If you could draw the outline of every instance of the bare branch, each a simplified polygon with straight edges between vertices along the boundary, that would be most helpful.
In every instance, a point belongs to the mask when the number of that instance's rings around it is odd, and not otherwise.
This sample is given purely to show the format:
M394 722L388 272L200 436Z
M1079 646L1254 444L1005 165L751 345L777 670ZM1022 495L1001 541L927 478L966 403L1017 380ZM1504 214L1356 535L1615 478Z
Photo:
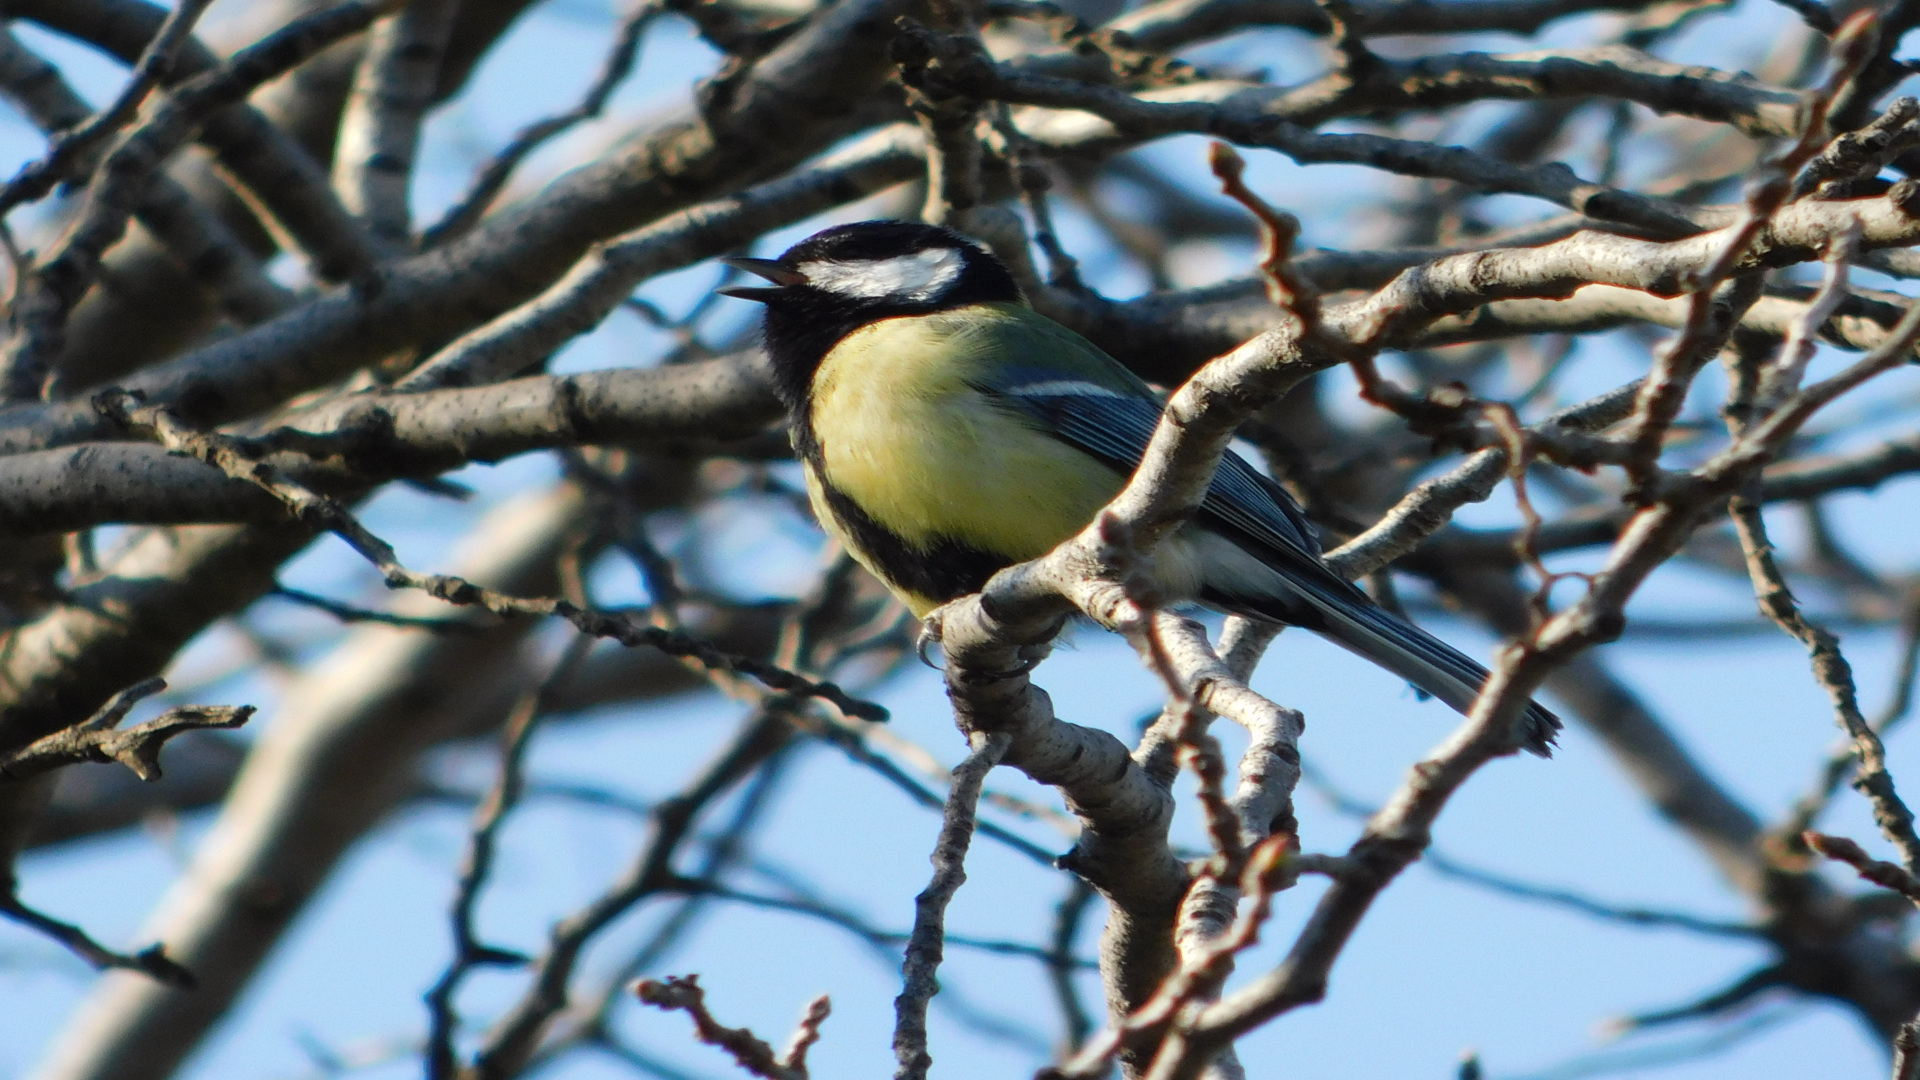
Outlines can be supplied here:
M1184 957L1180 969L1169 975L1149 1001L1125 1018L1125 1023L1094 1038L1071 1060L1054 1069L1042 1070L1041 1076L1068 1080L1089 1080L1104 1075L1113 1056L1128 1042L1152 1041L1187 1005L1215 990L1230 970L1233 956L1258 942L1259 931L1267 917L1272 897L1288 880L1290 836L1274 836L1263 842L1250 854L1239 889L1252 900L1227 932ZM1150 1074L1155 1076L1170 1062L1191 1053L1183 1036L1175 1033L1162 1042Z
M1724 988L1682 1005L1620 1018L1607 1025L1612 1032L1622 1033L1694 1020L1720 1017L1748 1005L1762 993L1780 986L1785 982L1785 974L1778 965L1771 964L1745 974Z
M681 882L677 888L689 895L708 896L756 908L793 913L821 920L846 930L868 942L888 947L890 961L901 954L894 949L907 944L912 934L879 929L854 912L805 897L784 898L757 894L726 886L707 883L704 879ZM1057 950L1024 942L947 933L943 937L944 945L995 955L1029 958L1055 965L1062 962ZM1070 973L1097 969L1098 962L1069 953L1064 958L1064 969Z
M1920 1021L1911 1021L1901 1027L1893 1043L1893 1057L1892 1080L1916 1080L1920 1075Z
M1809 848L1827 858L1848 864L1865 880L1896 892L1920 906L1920 879L1908 870L1896 864L1874 859L1855 842L1846 838L1809 831L1802 834L1802 838Z
M1795 199L1814 193L1826 198L1846 198L1850 182L1868 179L1887 163L1920 141L1920 130L1913 122L1920 117L1920 101L1910 97L1903 97L1887 104L1883 112L1862 128L1840 134L1805 167L1796 179L1792 194Z
M60 1076L164 1075L178 1066L239 997L288 928L359 838L418 791L421 759L435 745L495 729L532 674L520 653L529 622L509 621L474 635L448 635L374 624L355 626L325 660L289 685L276 717L232 784L236 794L149 923L200 981L193 995L163 991L142 980L103 980L78 1015L88 1024L85 1038L62 1039L50 1069ZM482 520L460 562L462 573L509 590L550 590L556 558L589 512L579 491L565 486L509 500ZM217 549L220 577L195 580L167 600L173 618L236 573L231 548ZM402 597L409 614L426 614L436 605L423 596ZM276 883L271 891L233 885L247 881Z
M164 680L154 676L117 693L91 717L0 758L0 780L21 781L68 765L90 762L123 764L146 782L160 779L159 752L168 740L189 730L240 727L256 712L254 706L176 706L157 717L121 731L115 728L136 703L167 688Z
M791 740L793 727L775 710L759 709L749 716L714 761L684 787L677 797L661 802L653 814L653 835L624 875L593 901L554 925L546 952L533 966L531 987L489 1032L467 1073L486 1080L516 1076L531 1059L554 1016L567 1004L570 980L583 950L609 923L649 897L672 888L677 877L670 868L676 849L687 839L696 816L721 793L757 769Z
M1444 6L1404 0L1358 0L1349 6L1354 30L1366 36L1452 34L1497 30L1526 35L1557 19L1590 11L1633 10L1643 6L1635 0L1535 0L1450 3ZM1163 0L1124 14L1110 23L1112 29L1127 34L1140 48L1164 52L1201 40L1261 26L1289 26L1322 35L1330 29L1324 8L1310 0Z
M399 12L384 19L373 28L343 113L334 163L334 182L346 208L365 224L376 245L390 252L411 248L409 192L418 140L425 113L434 99L441 64L461 0L411 0Z
M0 92L47 133L37 185L68 184L0 235L20 289L14 350L55 370L0 416L0 760L103 759L114 723L72 723L188 648L197 687L268 677L283 713L255 739L177 742L166 764L182 788L141 793L128 769L70 769L0 786L0 859L52 828L73 836L226 800L149 924L198 991L109 972L51 1046L44 1080L162 1080L206 1040L352 847L409 800L476 809L467 864L450 874L452 957L429 1001L429 1037L380 1039L447 1080L514 1080L601 1055L617 1066L678 1075L634 1040L628 986L688 945L703 913L831 926L829 944L905 967L897 1014L902 1075L924 1074L933 1012L1038 1060L1049 1018L973 1007L946 950L973 949L1052 994L1070 1042L1053 1053L1063 1075L1232 1080L1270 1066L1240 1035L1325 995L1349 940L1413 861L1487 890L1617 923L1737 939L1761 950L1741 977L1638 1025L1711 1020L1775 990L1839 1002L1889 1042L1920 1010L1908 896L1846 884L1803 856L1801 836L1855 765L1890 835L1911 835L1834 633L1887 630L1915 604L1890 514L1920 466L1909 381L1920 312L1871 274L1920 277L1920 141L1920 105L1886 97L1920 2L1906 0L1819 37L1762 4L1774 40L1711 31L1752 13L1719 0L1161 0L1115 18L1039 0L847 0L813 7L643 0L601 25L600 70L469 177L420 161L467 194L415 247L405 206L423 119L481 72L475 102L521 76L542 13L520 0L429 0L312 55L243 99L232 65L305 24L380 5L271 0L216 24L217 52L158 0L5 0L5 13L142 67L92 105L67 85L66 57L0 36ZM742 521L789 540L805 506L767 367L737 309L663 275L782 240L808 220L915 214L956 224L1003 257L1031 305L1171 393L1142 465L1085 531L941 609L929 623L969 762L869 722L868 689L913 658L912 623L849 555L825 550L802 600L743 600L801 572L790 553L736 574ZM1215 467L1233 439L1250 440L1336 550L1325 561L1393 610L1466 612L1511 640L1469 712L1339 852L1300 854L1291 838L1304 718L1249 686L1277 625L1232 617L1216 641L1157 592L1156 545L1206 512ZM1459 866L1429 848L1454 795L1523 743L1519 712L1540 692L1582 721L1654 813L1752 907L1742 922L1606 902L1606 889ZM1660 568L1751 584L1809 649L1848 741L1816 758L1811 794L1764 823L1593 648L1623 635L1749 648L1768 620L1701 611L1626 620L1671 598ZM784 780L817 740L884 784L867 794L941 813L936 867L907 934L811 887L818 865L757 856ZM632 860L526 953L495 947L486 921L521 792L644 833ZM708 764L671 777L678 755L645 755L636 790L528 775L528 740L543 716L710 689L748 702ZM460 498L449 471L539 451L560 465L554 487L485 517L472 555L394 550L441 539L452 519L376 529L384 484ZM1033 674L1067 621L1118 630L1165 686L1164 707L1129 736L1099 692L1054 705ZM976 833L1072 888L1052 922L974 938L943 925ZM1231 150L1215 154L1224 200L1160 158L1193 133L1290 156L1288 204L1331 249L1293 254L1300 224L1255 194ZM610 105L656 18L691 24L711 76L632 110ZM392 608L279 588L293 557L332 530L399 590ZM800 1075L823 1013L810 1014L788 1054L710 1016L694 982L657 981L649 991L765 1075ZM1299 873L1327 874L1270 968L1228 977ZM1108 909L1098 957L1108 1031L1093 1037L1076 937L1097 896ZM451 778L471 740L505 726L500 782L482 791ZM1772 554L1759 508L1788 500L1809 525L1806 558ZM1274 74L1244 67L1268 25L1319 37ZM541 373L589 330L624 358L606 371ZM1574 15L1535 51L1485 55L1454 35L1531 32ZM1520 515L1512 528L1452 523L1507 479ZM570 630L580 678L536 692L552 630ZM1898 643L1888 720L1904 711L1920 649L1920 617ZM1252 241L1259 273L1199 288L1172 288ZM648 596L632 610L591 599L610 573ZM614 111L567 164L552 136ZM531 460L472 486L492 494L552 470ZM508 197L537 147L562 170ZM1912 893L1909 871L1851 849L1856 864ZM469 974L515 964L504 1006ZM63 802L99 811L83 820L39 810L57 778ZM262 599L304 604L356 624L344 630ZM135 963L58 924L100 963ZM1629 1053L1574 1061L1572 1070L1644 1060ZM1840 10L1788 0L1813 25ZM364 1056L320 1047L321 1071ZM1022 775L988 791L994 759ZM358 218L329 189L330 161Z
M281 500L295 517L335 533L377 568L390 588L412 588L457 606L478 606L498 616L563 617L586 635L615 639L630 647L647 646L701 663L710 669L742 673L775 690L802 698L816 697L829 702L851 717L878 721L887 715L879 706L851 698L832 682L818 682L750 657L728 655L684 633L641 624L631 616L592 610L561 598L522 598L509 596L454 576L420 574L401 565L391 545L366 529L351 512L332 499L276 474L272 468L256 461L229 437L191 430L164 409L138 404L138 399L119 391L100 395L101 407L122 417L127 425L148 430L172 451L191 454L234 477L257 483Z
M22 203L41 199L57 185L68 182L92 169L96 150L131 119L149 92L169 75L178 54L210 0L184 0L173 7L134 66L133 76L109 105L53 137L47 155L26 165L0 189L0 217Z
M1007 732L977 733L969 738L972 748L966 760L956 766L933 855L934 877L916 899L916 914L903 965L904 988L895 1001L896 1019L893 1046L897 1064L895 1080L923 1080L932 1061L927 1045L926 1008L939 989L935 976L944 952L945 908L966 878L964 863L971 840L979 797L986 775L1004 757L1013 739Z
M696 975L660 980L644 979L635 984L634 991L641 1001L667 1011L685 1011L694 1021L699 1041L725 1049L748 1073L769 1080L807 1080L806 1052L820 1036L820 1026L830 1013L830 1001L824 994L811 1002L796 1029L785 1052L776 1056L771 1046L756 1037L747 1028L730 1028L720 1024L705 1007L703 991L698 984Z
M478 632L481 628L467 620L415 616L389 611L361 608L302 590L276 585L271 595L307 607L324 612L348 623L367 622L424 629L442 633L469 634Z
M421 247L432 248L464 235L487 211L524 160L542 146L581 123L599 117L613 93L632 72L641 45L651 23L667 9L652 0L634 2L616 30L601 71L575 108L526 126L476 172L466 193L433 225L422 232Z
M593 639L582 634L571 641L540 685L522 694L507 719L501 734L501 763L495 785L476 811L452 909L454 956L426 997L429 1013L426 1065L429 1080L453 1080L458 1074L455 1043L458 1021L453 1001L465 977L475 968L483 965L520 966L531 962L531 958L481 942L475 928L477 906L491 870L501 828L525 791L525 759L536 725L556 687L569 680L585 657Z
M41 258L13 302L14 333L0 359L0 392L13 401L38 397L47 374L63 350L66 319L96 276L106 249L121 238L152 174L216 111L240 101L255 88L341 38L362 29L397 0L345 1L299 20L170 93L165 102L118 142L96 173L80 216L55 250Z
M374 258L369 241L333 195L326 173L293 137L248 104L235 104L208 114L199 136L217 156L223 173L239 182L249 203L262 209L299 244L321 278L336 282L371 268ZM136 62L169 13L165 7L140 0L10 0L7 12L92 44L130 64ZM188 39L165 81L170 87L183 85L221 65L221 57L197 41Z
M439 350L399 385L411 391L494 382L534 366L568 340L600 323L645 279L734 246L776 222L798 219L844 196L849 187L883 186L907 160L912 142L905 134L886 132L824 162L821 168L675 214L602 243L537 297Z
M168 987L190 989L195 986L195 979L189 971L166 956L163 946L157 944L132 954L118 953L100 944L79 927L60 921L28 907L11 894L0 898L0 915L25 925L56 941L98 970L124 970L141 973Z

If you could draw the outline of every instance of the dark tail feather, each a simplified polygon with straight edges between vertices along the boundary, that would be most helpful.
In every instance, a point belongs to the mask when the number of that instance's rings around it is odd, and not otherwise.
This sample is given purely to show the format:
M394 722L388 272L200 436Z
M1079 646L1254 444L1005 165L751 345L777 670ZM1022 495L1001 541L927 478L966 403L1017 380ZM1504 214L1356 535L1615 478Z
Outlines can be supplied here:
M1318 625L1299 617L1297 607L1291 619L1280 610L1298 604L1237 600L1225 606L1252 614L1305 626L1399 676L1464 714L1469 711L1489 673L1486 669L1433 635L1396 617L1360 596L1326 595L1320 589L1295 581L1299 596L1320 618ZM1525 749L1539 756L1549 757L1562 722L1550 710L1530 701L1524 715Z

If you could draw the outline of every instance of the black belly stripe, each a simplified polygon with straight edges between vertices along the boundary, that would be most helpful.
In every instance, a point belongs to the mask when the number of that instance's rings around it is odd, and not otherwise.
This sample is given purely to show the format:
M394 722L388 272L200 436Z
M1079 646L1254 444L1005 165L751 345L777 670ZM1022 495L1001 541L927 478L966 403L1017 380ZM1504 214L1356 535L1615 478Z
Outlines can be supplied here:
M979 591L994 573L1011 564L1009 560L956 540L941 538L928 545L915 545L893 533L867 514L853 499L823 479L817 466L810 463L829 509L854 546L893 588L943 602Z

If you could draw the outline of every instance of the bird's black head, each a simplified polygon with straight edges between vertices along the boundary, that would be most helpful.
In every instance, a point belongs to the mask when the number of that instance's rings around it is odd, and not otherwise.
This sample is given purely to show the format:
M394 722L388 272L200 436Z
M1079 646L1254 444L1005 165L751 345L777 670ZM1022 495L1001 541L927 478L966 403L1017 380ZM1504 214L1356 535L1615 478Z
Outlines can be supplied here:
M870 221L832 227L801 241L776 259L727 259L727 263L767 279L772 285L721 289L721 293L767 304L765 343L783 395L791 408L801 405L820 361L837 342L861 326L883 318L927 313L974 303L1021 300L1019 287L999 259L959 234L943 227L899 221Z

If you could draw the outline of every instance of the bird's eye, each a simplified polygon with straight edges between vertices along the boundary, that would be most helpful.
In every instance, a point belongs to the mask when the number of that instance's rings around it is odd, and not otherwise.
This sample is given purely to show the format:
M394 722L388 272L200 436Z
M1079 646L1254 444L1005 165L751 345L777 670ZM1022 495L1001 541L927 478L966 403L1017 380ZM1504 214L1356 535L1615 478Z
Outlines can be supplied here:
M957 280L964 266L964 254L957 248L939 247L886 259L837 261L823 260L801 263L798 268L813 287L851 298L897 300L924 303L939 297Z

